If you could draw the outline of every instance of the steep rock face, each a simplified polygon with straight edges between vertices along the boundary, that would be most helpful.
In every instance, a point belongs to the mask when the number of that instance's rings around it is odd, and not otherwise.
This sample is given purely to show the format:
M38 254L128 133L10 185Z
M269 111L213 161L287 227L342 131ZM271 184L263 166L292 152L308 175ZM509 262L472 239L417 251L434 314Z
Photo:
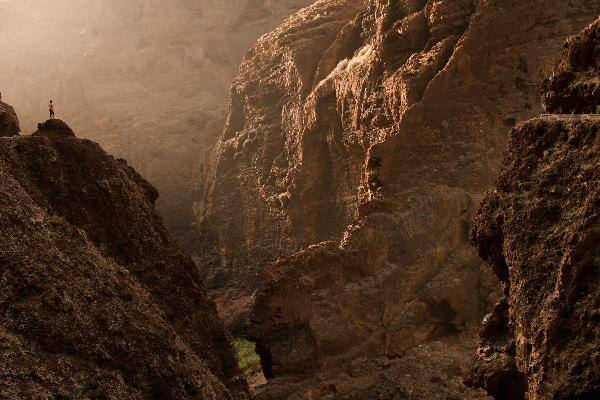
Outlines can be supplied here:
M203 232L205 237L216 236L215 247L204 249L210 259L214 253L223 253L225 265L216 265L210 272L209 282L214 286L225 285L234 287L234 293L220 292L218 304L241 310L248 304L248 298L264 277L264 267L278 255L298 249L300 237L304 246L314 242L316 237L305 236L304 230L319 228L291 212L294 208L289 202L294 191L302 189L298 183L303 142L303 104L315 84L314 74L323 56L334 43L339 32L365 6L361 1L337 0L317 2L313 7L303 10L272 33L263 37L243 62L233 87L230 114L224 135L218 148L217 177L205 203L200 205L199 214L202 222L208 229ZM310 150L327 164L327 147L320 146ZM320 190L306 207L318 212ZM331 218L323 211L322 216L329 219L322 222L323 230L330 227ZM322 196L324 202L334 197ZM307 222L306 229L298 223ZM242 292L240 298L236 292L241 288ZM321 166L327 170L329 164Z
M125 159L161 191L156 207L178 242L190 250L195 238L191 224L193 219L191 193L196 190L203 191L204 170L212 163L209 153L222 131L227 115L228 98L231 82L244 55L259 36L274 28L291 14L315 0L130 0L126 2L110 0L80 0L75 3L55 3L36 0L0 3L0 12L5 20L1 28L0 49L6 62L0 66L0 89L24 118L22 122L25 131L33 130L39 118L47 113L47 100L54 99L57 115L69 121L80 136L97 141L108 153Z
M220 143L212 192L199 205L199 217L205 237L214 240L204 250L209 285L228 324L241 330L251 312L247 333L257 341L266 375L271 379L261 397L352 398L392 398L418 390L401 370L402 364L431 369L432 387L456 387L458 399L481 396L456 383L467 369L481 317L499 295L494 279L469 245L468 230L475 206L496 175L506 143L505 128L541 112L538 86L554 66L564 39L584 26L600 12L599 2L582 0L567 3L551 0L532 3L505 1L338 1L318 1L260 40L243 63L233 88L229 121ZM429 362L442 347L449 356L450 374L443 377ZM396 386L385 386L396 369ZM436 389L423 392L424 398L435 398Z
M544 82L542 101L547 111L551 113L600 113L600 79L598 75L600 68L600 24L593 24L579 34L570 38L565 44L565 51L557 71L550 79Z
M468 379L474 384L485 387L497 399L592 399L600 397L600 373L598 369L600 349L600 331L598 325L600 261L600 152L600 115L548 115L525 122L511 132L509 150L502 172L493 190L489 191L478 212L472 233L472 239L482 257L491 262L495 273L503 282L506 296L485 320L478 355L478 364ZM592 34L600 29L600 20L567 42L558 77L554 77L544 85L544 97L556 111L587 111L587 104L596 105L589 91L576 89L589 87L589 80L600 77L600 64L589 64L589 58L576 56L583 46L600 47L600 37ZM557 83L566 66L573 71L584 72L566 86Z
M13 108L7 104L0 102L0 137L13 136L20 132L19 120Z
M124 162L110 157L95 143L75 138L71 129L62 121L52 120L39 125L39 130L32 136L0 139L0 348L0 398L221 399L246 399L245 383L238 370L234 355L213 303L208 299L196 266L176 245L154 210L157 191Z

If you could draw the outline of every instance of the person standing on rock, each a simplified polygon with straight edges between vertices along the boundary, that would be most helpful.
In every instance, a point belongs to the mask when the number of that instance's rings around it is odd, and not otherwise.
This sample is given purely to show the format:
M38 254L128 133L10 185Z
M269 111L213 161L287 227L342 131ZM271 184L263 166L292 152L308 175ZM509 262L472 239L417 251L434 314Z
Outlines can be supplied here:
M54 109L53 101L51 100L50 99L49 106L50 119L54 119L55 114Z

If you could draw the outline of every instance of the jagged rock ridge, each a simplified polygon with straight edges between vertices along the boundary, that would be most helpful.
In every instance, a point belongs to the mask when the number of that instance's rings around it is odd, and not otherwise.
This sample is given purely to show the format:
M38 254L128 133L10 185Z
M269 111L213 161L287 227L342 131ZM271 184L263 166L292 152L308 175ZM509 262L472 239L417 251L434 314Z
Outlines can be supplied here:
M468 233L475 207L497 174L506 145L506 128L542 112L539 85L555 65L564 39L590 22L600 11L599 2L545 0L534 4L523 2L338 0L320 1L292 17L272 33L263 37L244 60L233 86L229 122L219 144L213 186L198 205L199 223L207 241L201 250L207 270L207 283L227 324L257 340L267 376L271 379L258 398L301 396L308 398L396 398L417 392L430 399L443 392L447 397L466 398L484 396L461 385L460 379L468 368L480 319L500 295L495 281L469 244ZM412 365L433 378L427 390L402 369ZM428 361L446 354L445 369L439 370Z
M202 284L197 266L175 244L154 209L158 192L123 161L107 155L96 143L75 138L72 130L63 121L51 120L41 124L34 135L0 139L0 311L0 398L13 399L42 398L139 399L246 399L245 380L241 378L228 337Z
M574 115L554 114L532 119L520 125L511 132L509 148L502 171L494 188L489 191L478 212L472 232L472 239L481 256L492 264L494 271L503 283L505 296L485 320L478 355L478 364L468 380L473 384L484 387L497 399L594 399L600 397L600 372L598 368L600 349L600 330L598 325L600 261L600 115ZM544 84L543 96L549 110L582 113L596 110L597 100L593 80L600 77L600 63L598 58L600 19L567 41L558 74ZM566 75L571 80L564 85Z

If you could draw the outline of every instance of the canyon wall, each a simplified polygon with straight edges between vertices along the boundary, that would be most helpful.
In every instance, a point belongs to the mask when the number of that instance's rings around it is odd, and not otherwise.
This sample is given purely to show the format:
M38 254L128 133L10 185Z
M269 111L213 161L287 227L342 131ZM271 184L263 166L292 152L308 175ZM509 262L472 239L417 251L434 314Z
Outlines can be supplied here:
M600 397L600 330L598 324L598 311L600 307L600 153L600 115L596 114L600 100L600 19L582 32L567 41L560 66L552 78L544 82L542 97L547 110L553 113L527 121L511 131L509 148L500 177L492 190L488 192L475 218L472 239L482 257L491 263L494 271L503 284L505 296L485 320L478 355L478 362L469 379L472 384L484 387L498 399L595 399Z
M475 209L500 168L509 128L542 112L539 85L556 65L564 39L586 25L600 13L600 3L591 0L522 2L510 1L334 0L316 2L261 39L244 60L232 87L230 113L225 131L218 144L212 186L197 202L196 211L204 242L199 250L207 285L229 327L256 340L269 384L260 391L257 398L403 398L417 393L423 398L484 398L485 394L465 388L460 377L467 373L481 319L501 294L498 283L470 246L468 232Z
M121 399L247 399L246 383L239 370L229 338L201 281L198 267L179 249L153 208L159 193L123 161L108 155L96 143L75 138L72 130L62 121L52 120L41 124L32 136L0 137L0 316L0 399L58 398Z
M125 2L112 0L81 0L74 2L50 2L39 0L23 0L16 2L0 2L0 12L3 23L0 29L0 50L5 61L0 67L0 90L21 116L23 132L32 132L38 120L47 114L48 99L54 100L58 117L67 119L80 136L99 142L108 153L125 159L161 191L157 207L175 238L189 250L196 239L192 225L192 193L203 188L204 169L210 162L210 151L223 129L227 114L228 98L231 82L244 55L259 36L275 27L287 17L314 0L130 0Z

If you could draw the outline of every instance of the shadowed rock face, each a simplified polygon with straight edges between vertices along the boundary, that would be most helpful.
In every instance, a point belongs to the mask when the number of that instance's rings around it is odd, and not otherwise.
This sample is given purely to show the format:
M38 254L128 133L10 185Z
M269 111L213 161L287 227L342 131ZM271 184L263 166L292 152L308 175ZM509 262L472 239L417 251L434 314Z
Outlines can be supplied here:
M115 160L93 142L76 139L66 123L50 119L32 136L0 139L0 307L0 398L187 399L246 399L245 381L240 377L233 352L213 304L207 297L196 266L173 241L154 210L158 192L122 160Z
M551 78L544 82L542 99L545 109L550 113L576 114L587 113L600 113L600 80L599 76L600 66L600 24L593 24L577 35L570 38L565 44L565 48L562 59L557 71Z
M485 319L478 354L478 363L468 380L473 384L484 387L497 399L594 399L600 397L600 372L598 368L600 349L600 332L598 325L600 262L600 115L549 115L527 121L511 132L509 149L502 172L493 190L489 191L478 212L472 232L472 239L482 257L490 262L505 288L505 297ZM555 111L585 112L589 93L570 89L586 87L591 77L600 77L600 67L589 65L587 57L572 57L581 50L582 40L594 49L600 47L600 37L590 35L600 28L600 20L567 42L561 66L562 71L568 64L573 71L586 71L558 93L555 77L544 88L543 98L556 106Z
M16 135L20 132L19 121L17 116L13 108L7 104L0 102L0 137L12 136Z
M477 398L482 394L460 385L461 375L467 372L481 318L500 295L495 279L470 246L468 232L475 207L497 174L507 143L506 128L542 112L538 87L555 65L564 39L586 25L600 12L599 2L546 0L538 2L337 0L316 2L261 39L247 56L233 85L229 121L219 145L212 189L198 204L199 220L205 238L211 238L203 250L208 284L227 323L235 329L244 330L257 341L266 373L271 380L258 398L283 398L294 395L310 398L402 398L421 391L426 399L452 386L451 398ZM420 388L401 368L413 369L432 377L430 391ZM441 348L448 357L443 375L429 360L437 357Z

